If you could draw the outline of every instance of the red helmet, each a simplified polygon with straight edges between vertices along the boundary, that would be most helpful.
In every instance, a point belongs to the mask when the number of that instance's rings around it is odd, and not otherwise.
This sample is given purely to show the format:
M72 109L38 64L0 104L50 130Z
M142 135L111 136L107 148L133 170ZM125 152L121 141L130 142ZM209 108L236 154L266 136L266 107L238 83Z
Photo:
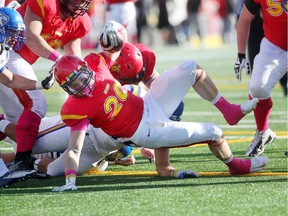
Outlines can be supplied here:
M144 60L141 52L133 45L129 43L125 43L121 51L119 56L113 64L110 70L110 71L114 78L118 80L122 85L127 84L137 84L142 80L145 75L146 69Z
M80 16L84 15L87 11L92 0L60 0L60 9L66 13L70 18L75 19L79 16Z
M73 55L64 55L59 61L55 63L54 68L54 75L56 80L61 87L70 95L75 97L90 96L94 88L95 79L94 78L94 72L90 69L85 61L78 57Z

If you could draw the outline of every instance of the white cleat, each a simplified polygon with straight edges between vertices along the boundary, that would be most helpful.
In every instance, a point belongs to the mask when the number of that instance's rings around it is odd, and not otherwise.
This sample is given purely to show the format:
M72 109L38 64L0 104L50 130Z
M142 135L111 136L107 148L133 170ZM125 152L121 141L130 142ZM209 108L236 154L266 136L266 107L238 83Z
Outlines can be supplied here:
M269 160L268 157L264 156L261 156L257 157L251 159L251 164L250 171L251 173L260 171L266 166L269 164Z
M258 98L254 98L242 104L241 105L241 110L243 114L247 114L251 112L256 106L259 101L259 99Z
M275 140L276 136L275 132L274 132L270 129L265 130L267 131L262 132L256 131L255 137L254 138L251 144L249 145L248 150L245 155L248 157L252 157L261 155L264 151L267 146Z

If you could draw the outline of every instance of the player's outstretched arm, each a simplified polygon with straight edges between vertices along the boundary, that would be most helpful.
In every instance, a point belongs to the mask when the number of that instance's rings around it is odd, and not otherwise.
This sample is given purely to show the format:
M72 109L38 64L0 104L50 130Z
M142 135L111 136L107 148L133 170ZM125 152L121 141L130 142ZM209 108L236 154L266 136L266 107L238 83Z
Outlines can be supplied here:
M162 148L160 149L155 149L155 163L157 172L160 176L167 177L174 177L182 179L185 178L196 178L201 176L197 173L189 170L177 170L170 164L169 155L169 149L167 148Z
M64 154L65 174L65 176L66 184L60 187L56 188L51 191L55 192L61 192L71 190L77 190L76 183L76 178L79 164L80 156L84 141L87 128L85 129L81 129L75 130L71 130L68 148L66 150Z
M9 70L7 68L3 67L0 72L0 82L4 85L10 88L18 89L23 90L27 90L44 89L48 89L53 85L54 81L54 76L53 74L49 74L49 76L44 79L45 80L39 81L31 80L27 78L14 74Z

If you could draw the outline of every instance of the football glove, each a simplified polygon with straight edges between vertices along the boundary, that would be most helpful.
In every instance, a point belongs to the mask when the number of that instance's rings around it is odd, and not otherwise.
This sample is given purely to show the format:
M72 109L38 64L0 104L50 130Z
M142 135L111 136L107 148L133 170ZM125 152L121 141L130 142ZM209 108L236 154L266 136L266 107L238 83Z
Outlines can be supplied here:
M189 178L196 178L200 177L200 174L197 173L189 170L184 170L176 171L178 170L173 170L171 173L171 177L175 177L180 179Z
M238 56L234 65L234 71L236 75L237 80L241 81L242 79L242 70L244 69L246 70L246 74L249 75L250 75L251 71L250 69L250 65L249 63L246 59L246 58L245 54L238 53Z
M55 79L54 74L50 72L50 75L49 75L43 80L41 82L42 87L47 90L51 88L55 81Z
M52 192L60 192L72 190L73 192L73 190L77 190L77 186L73 183L66 183L66 184L60 187L53 189Z
M119 41L121 40L118 35L116 27L113 21L108 22L110 23L105 24L105 25L102 32L103 36L103 43L104 45L108 45L108 37L110 40L110 47L112 48L118 46Z

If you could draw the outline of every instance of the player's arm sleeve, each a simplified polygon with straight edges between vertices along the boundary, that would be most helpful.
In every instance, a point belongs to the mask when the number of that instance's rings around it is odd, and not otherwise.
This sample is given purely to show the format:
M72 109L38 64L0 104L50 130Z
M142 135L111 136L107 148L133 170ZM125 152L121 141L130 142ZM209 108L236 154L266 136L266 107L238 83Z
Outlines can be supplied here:
M245 0L245 5L250 13L255 14L253 15L257 14L261 7L259 4L255 3L255 1L253 0Z

